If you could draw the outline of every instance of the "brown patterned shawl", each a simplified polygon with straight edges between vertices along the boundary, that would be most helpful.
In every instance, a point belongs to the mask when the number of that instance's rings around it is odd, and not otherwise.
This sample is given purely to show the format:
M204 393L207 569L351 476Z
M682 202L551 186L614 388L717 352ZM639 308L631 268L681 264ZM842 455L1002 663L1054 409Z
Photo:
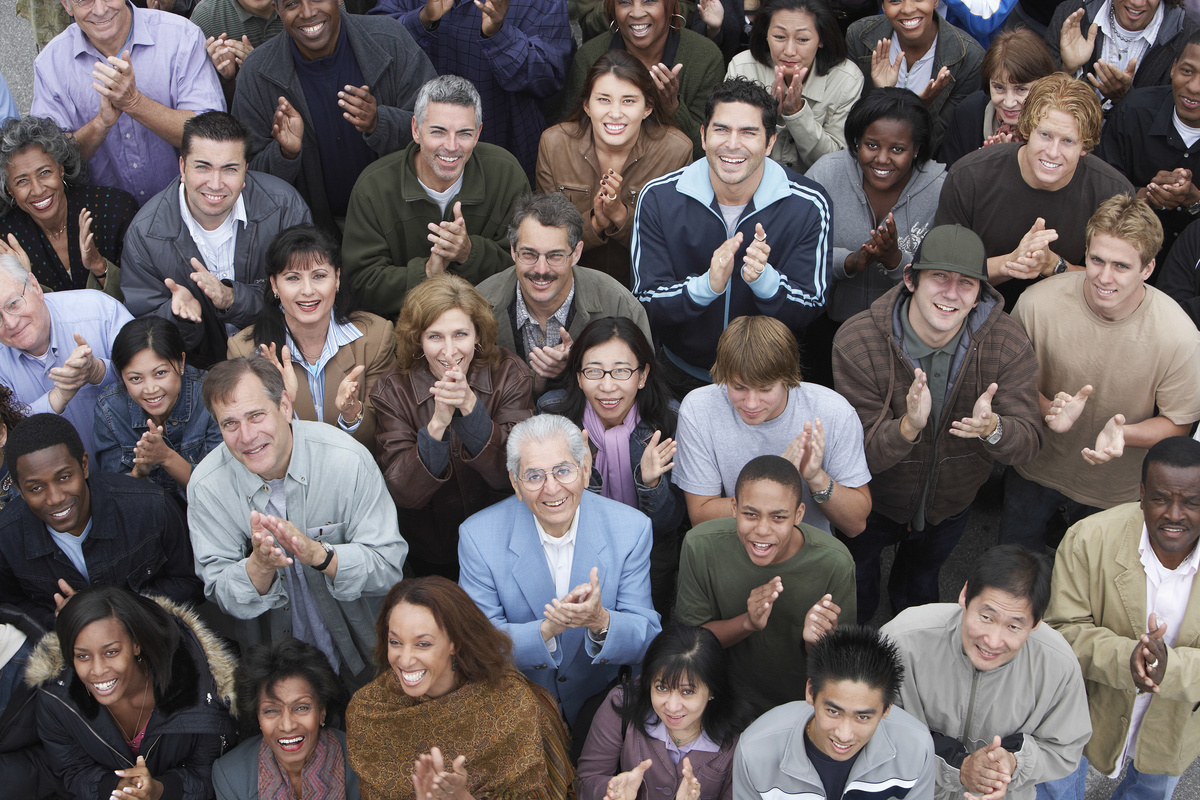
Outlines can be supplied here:
M506 676L498 689L482 683L469 683L437 699L407 697L394 671L389 669L354 695L347 712L347 739L350 763L359 777L362 800L416 800L411 776L416 758L437 745L448 761L465 754L470 793L478 800L574 800L574 770L568 759L566 728L556 704L548 692L515 671Z

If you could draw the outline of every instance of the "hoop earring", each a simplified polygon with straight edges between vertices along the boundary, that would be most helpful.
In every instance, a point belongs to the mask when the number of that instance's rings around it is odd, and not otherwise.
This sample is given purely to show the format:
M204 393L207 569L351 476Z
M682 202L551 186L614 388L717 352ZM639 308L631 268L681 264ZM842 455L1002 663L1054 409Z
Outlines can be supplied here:
M611 34L616 35L618 32L618 26L616 20L612 20L609 26L609 30Z
M423 351L414 354L414 361L424 359L425 355Z
M672 29L678 31L686 26L686 18L682 15L678 13L672 14L672 20L678 19L679 23L679 27Z

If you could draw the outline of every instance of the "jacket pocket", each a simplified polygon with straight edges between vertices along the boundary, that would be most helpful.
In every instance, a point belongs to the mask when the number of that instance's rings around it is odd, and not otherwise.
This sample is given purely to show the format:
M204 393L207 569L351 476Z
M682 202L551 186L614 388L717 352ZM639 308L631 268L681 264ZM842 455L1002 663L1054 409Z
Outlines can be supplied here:
M557 186L558 191L562 192L577 208L589 206L592 202L593 196L593 191L591 187L572 185L565 185L561 184Z
M347 523L328 523L321 526L308 528L305 533L309 538L319 542L323 542L331 544L341 544L346 542L346 533Z

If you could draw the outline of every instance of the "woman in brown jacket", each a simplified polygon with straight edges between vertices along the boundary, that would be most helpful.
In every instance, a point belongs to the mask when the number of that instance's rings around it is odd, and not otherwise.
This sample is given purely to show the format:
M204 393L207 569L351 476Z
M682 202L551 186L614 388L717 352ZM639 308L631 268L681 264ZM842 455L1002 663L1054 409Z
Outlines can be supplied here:
M546 130L541 139L536 170L538 192L561 191L572 201L585 220L581 264L610 274L625 286L629 286L629 244L638 193L647 182L692 162L692 142L685 134L670 125L658 111L658 94L649 72L637 58L622 50L611 50L602 55L588 71L582 90L568 119Z
M396 507L410 510L402 515L405 537L410 546L407 562L418 576L437 574L458 580L457 544L459 523L512 492L504 460L507 438L512 426L532 415L532 374L520 357L496 345L497 325L489 303L463 278L445 273L424 281L408 293L396 327L396 368L377 383L369 395L376 413L377 457Z
M227 348L229 358L244 356L258 350L273 360L282 373L298 419L334 424L374 452L374 414L369 394L377 379L391 368L395 360L391 323L373 314L352 310L354 302L350 293L340 287L340 254L336 243L326 233L310 225L297 225L280 232L268 249L265 260L264 303L256 323L230 338ZM290 362L290 369L284 369L280 360Z

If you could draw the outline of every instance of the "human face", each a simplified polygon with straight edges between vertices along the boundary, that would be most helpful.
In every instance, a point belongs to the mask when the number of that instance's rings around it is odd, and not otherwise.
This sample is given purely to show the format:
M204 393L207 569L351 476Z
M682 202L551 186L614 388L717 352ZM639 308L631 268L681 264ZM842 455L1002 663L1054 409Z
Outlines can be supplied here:
M1030 634L1040 624L1034 620L1032 602L1027 598L1020 598L1000 589L985 587L968 605L965 583L958 601L963 610L961 637L963 649L974 667L981 671L993 670L1011 661L1017 654Z
M593 83L591 92L583 108L590 119L594 138L608 148L619 150L632 146L640 134L642 122L653 111L642 91L634 84L607 72Z
M1138 250L1130 243L1110 235L1096 233L1089 242L1085 260L1084 297L1090 309L1105 321L1118 321L1126 318L1137 309L1146 295L1145 282L1153 271L1155 263L1154 258L1143 268Z
M239 5L248 12L264 19L269 19L274 12L274 5L272 0L236 0Z
M891 22L902 46L919 47L931 44L937 30L937 24L934 16L937 5L936 0L885 0L882 5L882 10Z
M990 81L988 86L990 99L1002 124L1016 125L1022 108L1029 92L1031 84L1027 83L1015 83L1009 80L1007 75L999 75Z
M438 623L427 607L401 602L391 610L388 620L388 660L407 695L411 697L440 697L454 690L458 684L452 664L456 648L444 629Z
M1053 191L1064 187L1071 181L1080 159L1084 155L1078 126L1073 116L1057 109L1050 109L1034 127L1029 142L1020 149L1022 177L1034 188Z
M1113 0L1113 7L1118 24L1130 31L1139 31L1145 29L1153 19L1161 0Z
M280 301L286 323L291 330L328 326L329 320L340 284L340 272L322 259L311 260L304 258L294 258L284 270L270 278L272 289Z
M885 193L902 189L911 177L916 149L913 142L911 124L897 120L879 119L871 123L864 132L857 150L857 154L864 178L864 185L879 193Z
M62 167L39 146L30 145L11 157L7 167L6 187L17 207L26 213L40 224L42 229L58 230L66 219L66 203Z
M922 341L932 347L943 347L957 335L970 312L977 306L980 290L980 280L945 270L921 270L919 283L914 283L912 274L907 271L904 276L905 284L913 294L908 313L909 323Z
M767 33L767 40L772 62L776 67L783 67L793 74L801 68L811 69L818 50L821 46L814 16L807 11L795 9L784 9L772 14Z
M15 476L20 494L34 515L53 530L78 537L83 533L90 518L90 494L87 482L88 472L88 460L86 452L78 462L63 443L18 456Z
M763 126L761 110L754 106L739 102L717 103L710 121L701 132L701 140L709 165L709 170L714 188L720 194L721 187L749 198L757 188L762 176L764 161L774 142L774 132L767 133Z
M275 0L275 8L286 32L294 41L302 57L308 61L329 56L335 51L340 29L340 11L337 0Z
M461 308L452 308L442 313L421 335L421 344L424 355L431 371L437 380L441 380L449 369L466 375L470 367L477 339L476 327L470 317Z
M120 48L127 40L132 23L132 12L125 0L96 0L86 7L74 4L71 0L60 0L67 14L71 16L91 43L105 56L119 55Z
M286 473L292 450L292 434L291 430L292 402L285 391L278 406L270 400L259 378L251 373L245 373L230 396L224 400L217 398L213 400L213 415L221 430L224 442L235 458L254 474L266 480L282 479Z
M657 54L662 48L669 31L669 21L666 13L664 0L617 0L615 11L616 21L621 36L627 49L633 54Z
M806 733L813 745L825 755L836 761L845 761L856 755L869 741L882 721L890 712L890 707L884 704L883 690L872 687L865 683L851 680L827 682L815 697L810 680L806 688L806 701L814 707L814 716L806 727Z
M782 381L778 381L766 387L749 387L735 377L725 388L730 402L743 422L749 425L759 425L777 418L786 408L788 397L788 389Z
M635 354L624 340L615 337L599 345L592 347L584 354L581 364L582 370L599 369L607 372L621 368L633 370L632 374L623 380L618 380L609 373L598 380L589 379L581 372L575 377L589 404L607 429L621 424L636 401L637 392L644 386L650 365L639 365Z
M35 280L21 281L4 272L0 272L0 309L4 309L0 314L0 344L30 353L39 357L45 354L49 347L50 337L50 321L41 288ZM13 305L21 306L15 311L9 311Z
M196 137L192 139L187 157L180 157L181 179L185 188L185 199L191 215L202 228L209 231L215 230L225 221L238 199L245 184L247 166L243 143L239 141L215 141Z
M412 122L412 137L419 147L414 164L418 177L423 183L436 191L444 191L450 188L460 177L478 141L481 125L476 119L474 107L432 102L427 105L424 120L418 125L415 115Z
M76 637L72 653L73 667L79 680L99 704L108 707L123 700L127 703L143 700L148 693L149 676L138 666L137 658L142 650L133 641L124 624L115 617L108 617L91 623L83 628Z
M1174 63L1170 74L1172 90L1176 112L1183 123L1188 127L1200 128L1200 45L1187 45L1182 54Z
M121 373L121 377L130 398L150 416L160 426L168 417L178 399L182 385L183 362L164 358L148 347L135 354Z
M734 515L737 533L751 561L758 566L768 566L784 562L798 553L804 543L803 535L796 527L803 518L805 506L790 488L771 480L763 479L745 483L733 501Z
M521 448L519 462L520 471L516 477L510 473L510 480L519 499L527 505L548 535L558 538L565 535L577 511L586 482L585 472L590 470L590 465L580 465L572 458L565 436L553 436L545 441L527 441ZM523 479L530 470L543 470L546 474L545 481L540 487L534 488L527 486ZM551 470L560 465L576 467L574 474L562 483L554 476Z
M544 226L531 216L525 218L519 225L516 245L510 249L515 263L519 285L526 304L548 317L560 308L570 293L573 280L573 267L582 253L583 241L578 242L574 250L569 247L567 230L563 228ZM534 264L526 265L521 258L534 256L541 253ZM551 265L548 260L557 256L565 259L560 266Z
M298 772L310 759L317 745L320 728L325 719L325 711L320 705L311 684L303 677L293 676L276 681L272 686L263 688L259 696L257 716L262 735L277 763L288 773Z
M1194 548L1200 535L1200 467L1177 467L1158 462L1148 464L1145 482L1140 487L1141 506L1151 546L1160 563L1168 569L1175 570Z
M688 742L697 738L702 731L702 717L710 698L709 688L703 683L695 681L685 675L680 677L677 686L671 687L663 682L661 676L656 676L651 687L651 703L653 711L664 724L674 739L679 742Z

